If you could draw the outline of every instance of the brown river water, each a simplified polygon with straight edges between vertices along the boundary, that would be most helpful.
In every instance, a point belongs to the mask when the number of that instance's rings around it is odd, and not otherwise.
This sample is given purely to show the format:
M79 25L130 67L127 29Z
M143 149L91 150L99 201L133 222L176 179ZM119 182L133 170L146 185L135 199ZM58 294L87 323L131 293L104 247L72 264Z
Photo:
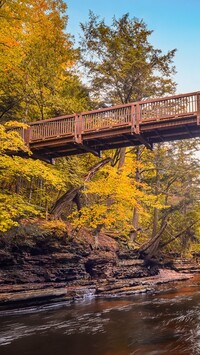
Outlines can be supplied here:
M173 283L157 288L153 294L134 295L129 297L119 298L94 299L90 293L86 294L84 300L76 302L72 305L60 304L35 308L5 312L0 313L0 355L144 355L157 355L164 354L183 355L200 354L200 276L196 276L192 279L179 283Z

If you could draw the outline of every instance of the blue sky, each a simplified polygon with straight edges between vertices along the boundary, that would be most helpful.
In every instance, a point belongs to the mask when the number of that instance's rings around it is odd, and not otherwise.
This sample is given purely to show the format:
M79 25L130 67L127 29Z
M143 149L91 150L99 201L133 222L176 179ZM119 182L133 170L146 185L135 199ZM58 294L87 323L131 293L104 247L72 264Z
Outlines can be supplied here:
M174 61L177 71L175 78L177 84L177 93L183 93L200 90L200 0L110 0L66 0L68 7L68 14L69 18L68 27L68 32L74 35L76 39L81 32L79 24L88 20L88 13L90 9L96 14L104 18L107 24L111 24L113 16L119 17L128 12L131 17L135 17L143 19L149 29L154 31L150 40L155 47L161 49L163 53L170 49L177 48L176 56Z

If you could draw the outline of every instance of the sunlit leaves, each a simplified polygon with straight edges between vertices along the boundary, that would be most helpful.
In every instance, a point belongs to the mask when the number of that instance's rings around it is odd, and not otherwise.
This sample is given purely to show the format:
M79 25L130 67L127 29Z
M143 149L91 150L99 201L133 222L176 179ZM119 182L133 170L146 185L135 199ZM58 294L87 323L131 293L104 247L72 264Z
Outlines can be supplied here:
M73 74L72 67L76 62L79 57L79 52L73 48L71 36L66 32L67 20L66 11L67 7L63 0L38 0L20 1L11 0L5 2L1 9L0 24L0 32L1 38L0 47L1 51L0 60L0 116L5 121L13 118L29 122L33 120L43 119L56 115L64 114L85 109L88 102L88 96L87 92L81 84L77 76Z
M0 124L0 154L10 151L13 152L20 150L22 150L26 152L29 152L28 148L26 147L22 138L18 133L17 131L11 129L7 129L6 126L4 126ZM21 127L22 129L24 128L22 127Z
M33 216L35 215L39 215L39 211L32 205L30 204L20 196L19 195L14 193L12 194L8 192L9 193L0 193L0 231L3 232L7 231L9 229L14 226L18 225L18 222L19 218L23 217L27 217L31 215Z
M132 220L133 208L137 207L140 211L142 215L146 215L145 207L149 205L153 206L162 207L162 205L154 195L149 192L149 188L147 184L143 183L138 184L135 179L135 173L136 165L131 160L131 164L125 164L123 168L119 170L115 167L107 165L100 171L97 177L85 185L84 193L87 203L87 205L82 208L78 217L77 213L73 213L71 217L74 224L79 225L86 225L95 228L100 224L107 228L118 230L123 230L123 233L127 233L132 227Z
M61 173L53 166L48 165L38 160L33 160L29 158L24 158L15 155L13 156L7 155L8 152L16 153L16 151L20 151L29 152L22 139L16 131L8 130L2 125L0 125L0 198L0 230L4 231L17 224L19 219L24 216L29 217L27 216L37 215L44 216L45 206L47 210L48 202L51 201L56 191L64 189L67 180L64 181Z

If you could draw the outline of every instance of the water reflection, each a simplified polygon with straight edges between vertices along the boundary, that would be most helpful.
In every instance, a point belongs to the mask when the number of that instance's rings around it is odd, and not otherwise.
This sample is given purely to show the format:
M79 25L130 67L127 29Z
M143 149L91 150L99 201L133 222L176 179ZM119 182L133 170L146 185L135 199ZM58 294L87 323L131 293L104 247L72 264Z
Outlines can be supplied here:
M64 305L61 309L44 311L27 315L8 315L0 318L0 355L106 355L141 355L146 354L151 355L170 354L177 355L182 354L193 355L200 354L200 308L199 304L200 294L199 278L189 282L178 289L175 284L168 292L167 287L163 287L163 292L150 295L135 296L122 299L88 300L84 303L78 303L71 306Z

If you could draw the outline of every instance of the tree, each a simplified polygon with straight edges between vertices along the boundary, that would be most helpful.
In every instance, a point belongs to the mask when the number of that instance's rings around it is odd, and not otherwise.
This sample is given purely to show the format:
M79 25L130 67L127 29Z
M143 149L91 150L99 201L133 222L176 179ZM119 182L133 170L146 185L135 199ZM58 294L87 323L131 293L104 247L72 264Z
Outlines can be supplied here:
M174 92L176 86L172 77L175 72L173 64L173 60L176 50L174 49L163 54L161 50L156 48L150 43L149 38L152 32L143 21L136 18L131 19L127 13L118 19L114 18L111 26L106 25L104 21L100 19L91 12L89 14L89 21L85 24L80 24L83 31L83 37L81 41L82 55L82 63L87 68L91 86L92 94L96 96L100 102L105 101L115 104L124 104L132 101L136 101L151 97L161 96ZM133 207L133 214L132 221L133 227L131 233L132 239L136 238L137 234L139 215L137 205ZM140 171L138 164L141 156L141 152L140 148L136 148L136 161L135 179L138 184L142 181ZM119 163L119 170L123 167L125 160L126 149L122 148L120 152ZM154 211L156 216L157 211L156 207Z
M80 199L79 194L84 187L84 184L91 180L94 174L102 167L106 164L108 164L111 160L111 158L106 158L101 161L96 163L95 165L90 168L83 180L82 183L77 186L76 187L74 182L73 181L73 186L58 199L55 204L52 208L51 213L54 219L60 218L64 211L67 206L68 206L70 202L74 201L75 202L77 206L78 212L79 213L81 209L81 206L79 201Z
M4 3L1 9L0 26L0 34L2 34L2 42L0 46L2 50L2 56L0 56L1 67L0 72L1 94L0 109L1 107L1 118L6 121L14 118L28 122L34 120L42 119L65 113L71 113L77 110L85 110L88 103L88 94L84 87L73 72L72 68L79 56L78 50L74 50L71 36L66 32L67 20L66 12L67 6L62 0L37 0L21 1L9 0Z
M130 164L130 161L135 158L130 154L128 158L129 162L125 162L123 168L119 170L116 166L106 165L97 173L92 181L85 181L84 186L83 193L85 197L85 203L78 212L77 210L72 214L71 219L72 223L76 226L87 226L99 232L102 228L108 231L113 231L128 237L132 228L132 211L136 206L140 210L140 214L146 217L148 205L154 206L158 208L162 207L159 201L150 191L150 187L144 183L138 183L135 179L136 164ZM110 160L108 157L106 161Z
M175 246L177 251L183 252L187 250L191 242L198 242L198 234L196 225L198 221L197 212L199 208L199 198L200 194L199 187L199 162L195 154L198 147L198 140L184 141L176 142L176 145L169 143L165 145L157 145L153 153L147 152L142 158L145 168L141 173L142 177L142 181L146 181L152 187L152 192L158 199L162 198L163 208L159 209L155 207L151 209L151 217L146 226L142 224L140 219L141 230L146 230L146 239L140 249L141 253L145 253L150 257L157 254L159 248L167 247L169 251Z
M79 56L78 50L74 49L71 36L66 32L67 20L66 11L67 7L63 0L7 0L0 3L0 33L1 37L0 44L0 114L1 122L15 119L19 121L27 122L59 115L85 110L90 103L88 93L80 81L73 68ZM1 223L5 220L4 230L16 223L23 216L39 215L46 218L50 208L64 191L70 187L70 168L75 160L77 165L81 166L81 161L74 158L60 159L54 168L41 162L30 159L25 160L17 156L13 157L5 154L8 149L14 151L26 148L20 137L13 131L8 131L1 125L1 139L0 164L1 179L0 177L1 209L2 216ZM75 179L79 180L79 174L74 174Z
M82 58L82 63L88 70L88 74L90 79L92 94L97 95L98 100L115 103L126 103L139 100L150 97L162 96L167 93L173 93L175 89L175 84L172 79L172 75L176 72L173 64L173 60L176 50L174 49L163 54L161 50L156 48L149 42L149 38L153 31L147 29L147 25L143 21L136 18L131 19L127 13L118 19L114 18L111 26L106 25L104 21L90 11L89 16L89 21L81 26L83 32L83 36L81 40Z
M21 217L27 217L25 218L36 216L44 217L47 211L48 203L51 203L57 191L64 189L66 183L62 176L62 174L52 166L50 166L40 161L29 158L27 159L16 156L8 155L8 151L17 152L19 149L28 152L27 148L19 135L16 131L10 130L6 127L0 124L0 138L1 142L0 153L0 231L4 232L13 226L17 225Z

